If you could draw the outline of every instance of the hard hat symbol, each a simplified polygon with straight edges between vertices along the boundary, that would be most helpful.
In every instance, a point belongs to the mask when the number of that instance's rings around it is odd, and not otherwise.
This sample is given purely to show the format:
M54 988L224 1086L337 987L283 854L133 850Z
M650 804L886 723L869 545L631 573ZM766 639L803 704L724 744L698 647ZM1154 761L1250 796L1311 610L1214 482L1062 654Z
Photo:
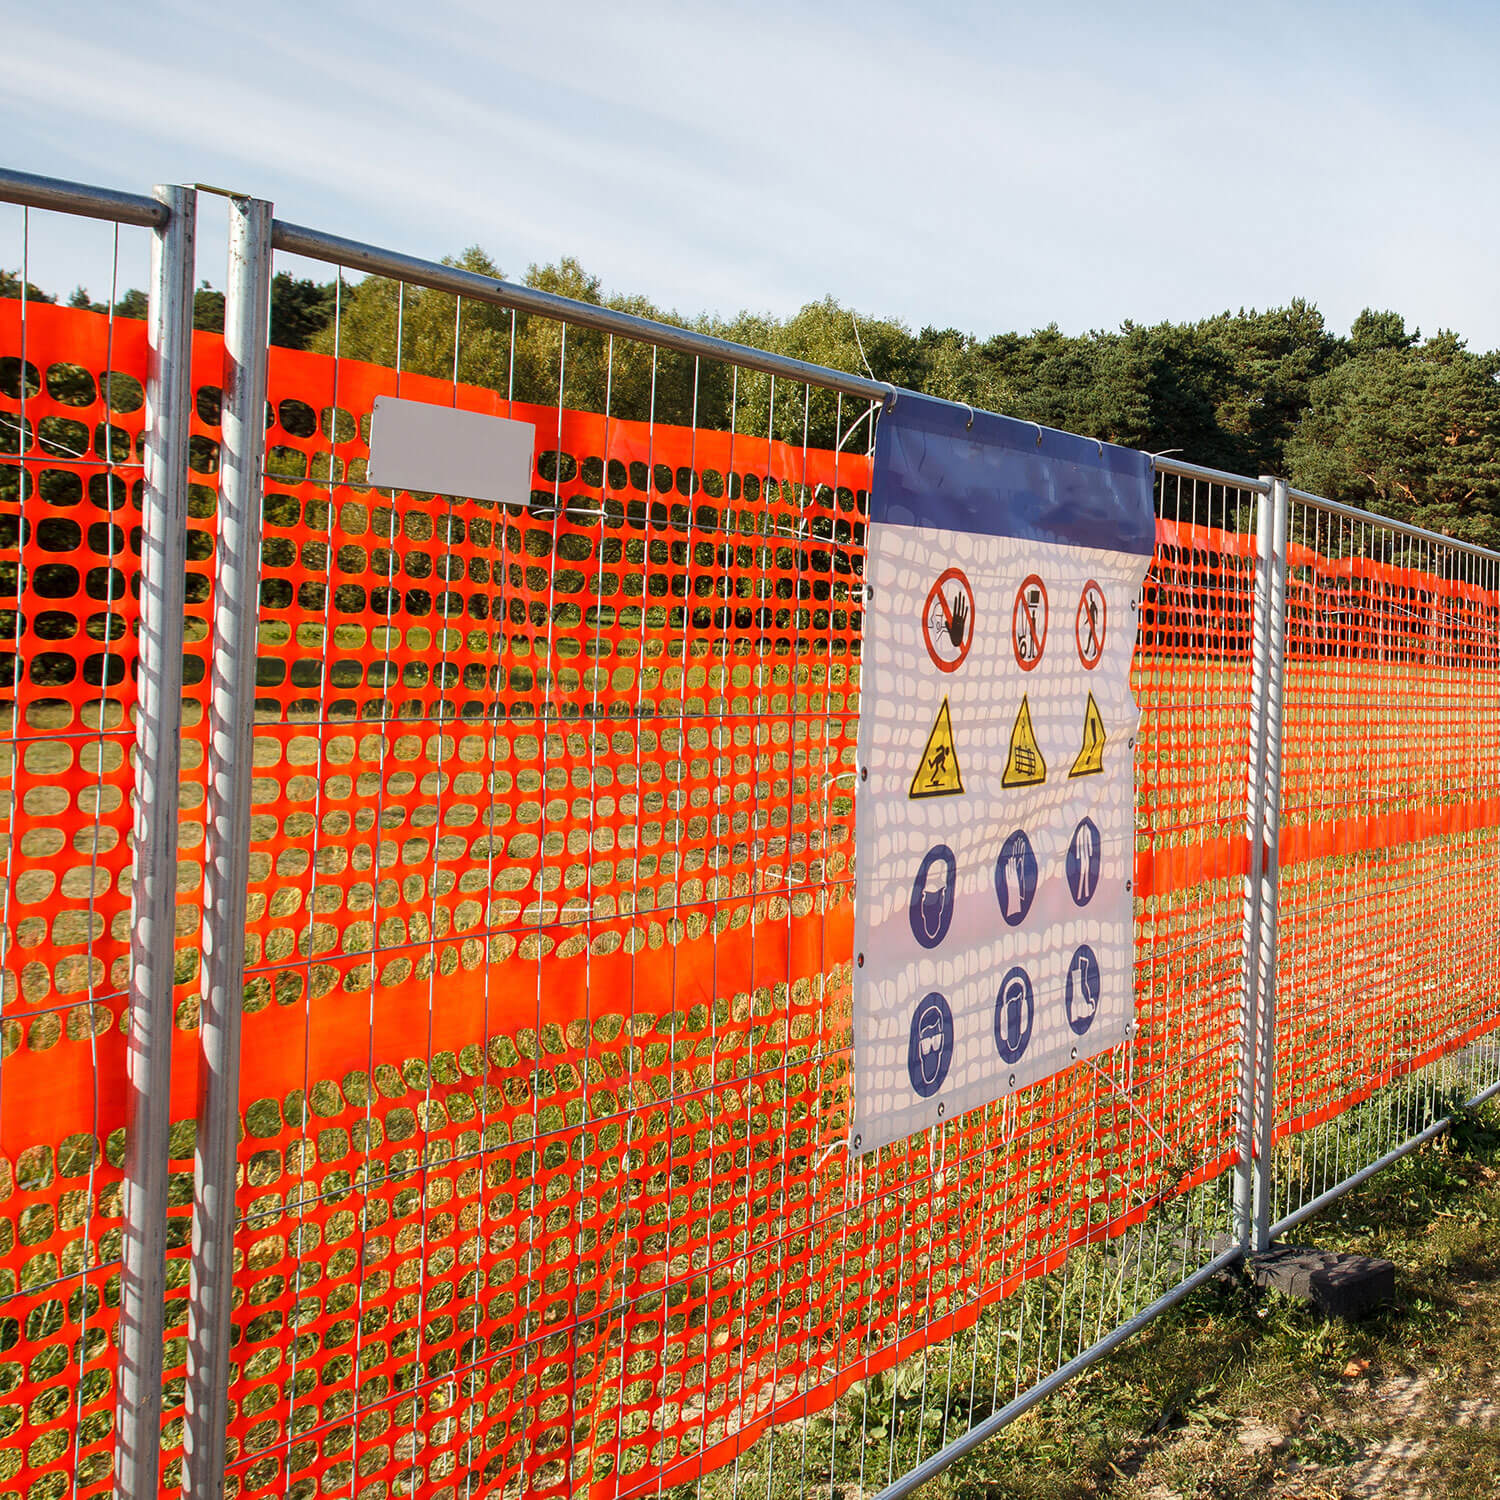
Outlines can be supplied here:
M951 925L956 897L957 863L953 851L946 844L938 844L927 852L917 869L909 905L909 920L914 937L922 947L930 949L941 943L947 934Z

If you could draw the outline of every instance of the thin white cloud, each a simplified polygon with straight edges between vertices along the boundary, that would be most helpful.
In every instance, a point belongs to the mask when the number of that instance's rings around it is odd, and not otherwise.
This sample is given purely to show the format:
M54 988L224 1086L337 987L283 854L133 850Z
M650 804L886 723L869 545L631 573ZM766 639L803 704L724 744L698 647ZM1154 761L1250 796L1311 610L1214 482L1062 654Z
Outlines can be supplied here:
M117 10L82 0L62 45L57 23L12 17L0 71L8 138L38 156L15 166L82 173L125 187L164 177L218 180L274 198L284 216L428 255L480 241L508 268L575 253L613 289L640 290L680 310L789 309L830 291L868 311L984 332L1054 320L1073 329L1311 297L1340 325L1367 303L1396 305L1425 326L1450 323L1479 344L1500 344L1500 300L1483 251L1500 231L1500 211L1479 186L1491 177L1496 107L1482 62L1497 26L1485 13L1413 16L1407 9L1334 5L1215 13L1191 4L925 7L763 4L496 6L489 0L431 0L419 9L383 0L301 7L275 0L238 14L185 4L145 5L122 27ZM66 267L65 239L46 242Z

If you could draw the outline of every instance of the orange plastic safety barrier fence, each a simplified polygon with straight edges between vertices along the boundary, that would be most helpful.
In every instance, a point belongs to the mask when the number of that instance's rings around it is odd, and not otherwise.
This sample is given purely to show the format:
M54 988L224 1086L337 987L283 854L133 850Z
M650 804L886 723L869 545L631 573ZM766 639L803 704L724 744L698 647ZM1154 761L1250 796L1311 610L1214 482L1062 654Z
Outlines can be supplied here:
M746 436L511 404L490 391L279 348L272 351L244 1048L230 1480L240 1494L628 1494L673 1484L733 1459L774 1419L808 1413L1091 1241L1122 1232L1171 1195L1234 1160L1253 547L1236 531L1165 522L1142 616L1137 1036L1113 1072L1081 1067L851 1171L838 1147L847 1128L853 750L857 723L865 459ZM35 1500L108 1488L122 1148L122 989L128 952L128 826L143 342L140 325L59 308L0 306L0 571L17 635L4 766L9 791L0 1111L0 1471ZM202 726L222 346L197 336L184 769L166 1485L178 1479L196 1011ZM530 508L371 492L362 480L372 399L392 392L536 422L536 488ZM1359 1096L1388 1065L1369 1028L1326 1058L1319 1108ZM1425 1034L1441 1050L1484 1019L1472 995L1432 1013ZM1409 862L1456 834L1420 822L1388 828ZM1361 876L1347 911L1380 908L1381 879ZM1343 567L1312 553L1300 566L1349 586Z

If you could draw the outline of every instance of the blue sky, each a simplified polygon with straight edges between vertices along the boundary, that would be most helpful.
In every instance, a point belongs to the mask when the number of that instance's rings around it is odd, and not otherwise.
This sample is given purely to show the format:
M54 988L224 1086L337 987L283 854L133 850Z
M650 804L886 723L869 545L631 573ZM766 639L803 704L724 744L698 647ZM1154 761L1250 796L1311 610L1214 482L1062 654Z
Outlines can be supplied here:
M1477 347L1500 346L1500 196L1494 192L1500 124L1500 10L1480 5L1087 3L959 5L526 3L257 0L256 5L3 1L6 47L0 57L0 159L13 167L144 191L153 181L207 181L274 199L280 216L430 257L480 242L510 272L573 253L612 290L640 291L681 312L787 311L830 292L863 312L985 333L1057 322L1070 332L1312 298L1339 330L1364 306L1395 307L1428 332L1451 326ZM52 288L108 291L109 247L103 232L32 215L31 276ZM207 206L199 273L222 284L223 242L215 206ZM20 264L19 211L0 208L0 266ZM144 254L132 245L119 273L124 284L144 282Z

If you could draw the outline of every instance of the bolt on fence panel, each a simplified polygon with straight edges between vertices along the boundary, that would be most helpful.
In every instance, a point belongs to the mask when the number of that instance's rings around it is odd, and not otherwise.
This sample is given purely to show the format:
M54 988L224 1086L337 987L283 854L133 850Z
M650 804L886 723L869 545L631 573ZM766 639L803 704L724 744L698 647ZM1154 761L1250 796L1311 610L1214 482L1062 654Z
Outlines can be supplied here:
M177 904L184 869L175 862L178 775L157 776L139 752L141 635L153 637L155 671L182 662L181 626L139 588L144 518L173 486L186 434L169 419L190 325L166 315L165 287L191 281L191 195L162 189L163 202L6 173L0 194L17 202L2 213L0 308L0 706L5 872L0 931L0 1344L0 1407L4 1407L0 1471L37 1494L155 1493L163 1432L169 1440L181 1389L171 1390L174 1268L186 1271L185 1240L174 1256L167 1203L189 1180L168 1181L172 983L192 959L193 927ZM63 221L93 271L100 303L60 308L47 290L54 209L102 222ZM142 283L161 312L151 348ZM163 1429L162 1362L169 1378Z
M1494 1043L1500 956L1500 557L1296 494L1291 507L1285 737L1275 1104L1274 1215L1283 1228L1363 1169L1418 1136L1453 1107L1500 1082L1500 1056Z
M1142 805L1142 1025L1131 1049L873 1158L847 1161L852 780L870 413L867 400L427 287L377 279L339 287L335 323L314 352L271 349L242 1106L239 1341L231 1374L230 1479L243 1492L363 1484L505 1486L539 1494L767 1484L784 1467L831 1484L852 1463L868 1488L893 1481L1206 1264L1232 1223L1225 1173L1236 1164L1245 814L1248 707L1252 492L1181 478L1163 495L1171 533L1144 604L1143 743L1160 806ZM538 426L532 495L524 507L369 489L364 477L372 402L382 393L523 418ZM936 1431L911 1398L944 1390ZM1211 716L1223 737L1210 755L1192 730Z

